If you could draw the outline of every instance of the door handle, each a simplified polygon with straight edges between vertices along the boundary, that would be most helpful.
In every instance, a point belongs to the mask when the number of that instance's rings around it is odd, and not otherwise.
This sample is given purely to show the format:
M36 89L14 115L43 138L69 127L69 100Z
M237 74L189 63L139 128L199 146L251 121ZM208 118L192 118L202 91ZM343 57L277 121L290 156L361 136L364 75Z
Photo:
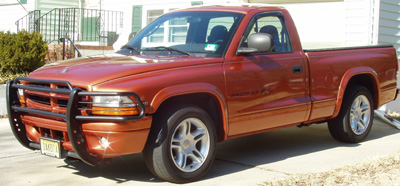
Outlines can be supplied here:
M303 72L303 68L302 65L296 65L292 66L292 72L296 74L301 73Z

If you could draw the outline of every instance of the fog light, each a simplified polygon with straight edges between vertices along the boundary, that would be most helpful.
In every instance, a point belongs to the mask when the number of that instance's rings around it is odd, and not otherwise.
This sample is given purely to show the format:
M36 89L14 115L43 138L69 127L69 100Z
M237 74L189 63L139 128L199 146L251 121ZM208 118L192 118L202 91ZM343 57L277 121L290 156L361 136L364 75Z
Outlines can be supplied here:
M100 141L100 145L105 149L108 148L110 144L106 138L102 137L101 136L99 143Z

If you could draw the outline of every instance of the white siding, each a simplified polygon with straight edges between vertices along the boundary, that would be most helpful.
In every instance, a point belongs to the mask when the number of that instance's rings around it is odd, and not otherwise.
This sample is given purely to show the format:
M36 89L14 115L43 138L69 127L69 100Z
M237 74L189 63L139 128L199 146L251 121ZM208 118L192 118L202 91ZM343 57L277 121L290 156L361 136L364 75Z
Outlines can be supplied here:
M142 19L145 19L147 14L147 10L162 9L176 9L187 8L191 6L191 2L196 0L189 1L187 0L161 0L143 1L121 0L102 0L102 5L103 9L108 10L122 11L124 15L123 22L123 31L116 34L120 35L116 43L113 45L115 50L119 50L120 47L128 42L129 34L131 33L132 25L132 10L134 5L143 5L142 14L143 12ZM237 4L239 0L203 0L203 5L213 5L220 4L229 5L230 3ZM146 19L142 23L142 27L146 26Z
M0 3L0 27L0 31L8 31L15 32L17 31L17 27L15 24L16 21L21 18L28 14L27 13L24 8L20 5L4 5ZM30 11L34 10L34 1L32 0L28 0L26 4L22 5L28 10L26 11Z
M42 15L47 12L55 8L78 8L79 6L79 0L36 0L36 7L35 5L36 10L41 10Z
M379 31L378 44L393 44L397 51L397 56L400 60L400 0L381 0L380 5L380 9L379 16L380 14L379 25ZM400 112L400 98L395 101L391 102L387 104L387 108L389 111ZM397 82L397 87L400 88L400 78Z
M346 23L345 33L346 31L345 41L346 45L363 45L376 44L374 38L377 31L373 28L376 26L375 20L377 15L374 13L376 8L374 0L345 0L345 8L346 18L345 25Z
M393 44L395 47L397 51L398 58L400 59L400 0L381 0L380 5L380 10L379 15L380 13L379 26L379 32L378 43L381 44Z
M290 13L296 25L302 44L304 49L320 48L335 47L344 46L345 40L345 15L344 2L332 2L328 3L318 3L296 4L282 4Z
M280 4L297 3L295 4L302 3L313 3L330 2L342 2L345 0L301 0L301 2L298 0L248 0L249 3L267 3L276 4Z

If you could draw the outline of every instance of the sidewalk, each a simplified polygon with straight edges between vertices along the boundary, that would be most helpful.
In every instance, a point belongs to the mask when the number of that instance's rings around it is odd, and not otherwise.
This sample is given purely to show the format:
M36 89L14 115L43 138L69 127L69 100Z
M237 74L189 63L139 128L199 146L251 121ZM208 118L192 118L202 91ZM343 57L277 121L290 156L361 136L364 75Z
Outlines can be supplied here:
M0 84L0 119L3 115L4 117L7 113L6 106L6 85L4 84Z
M186 185L257 185L276 178L283 178L302 173L314 173L327 171L342 167L393 154L400 151L400 131L376 120L366 141L358 144L346 144L335 141L330 135L326 124L315 125L301 128L294 127L265 133L231 140L218 144L216 159L209 173L202 180ZM0 119L0 148L4 150L0 151L0 172L7 172L7 174L0 174L0 179L3 185L15 185L30 184L39 185L66 184L73 185L77 184L92 185L131 184L150 185L174 185L157 179L148 171L141 154L115 158L111 164L100 168L91 167L79 161L57 159L41 155L39 151L31 151L21 146L13 136L7 119Z

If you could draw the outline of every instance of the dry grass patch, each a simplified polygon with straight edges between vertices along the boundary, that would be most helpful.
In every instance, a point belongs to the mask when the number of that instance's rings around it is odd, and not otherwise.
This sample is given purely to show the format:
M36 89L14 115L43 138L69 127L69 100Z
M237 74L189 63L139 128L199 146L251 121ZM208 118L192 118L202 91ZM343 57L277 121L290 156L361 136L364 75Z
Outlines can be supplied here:
M331 171L319 173L305 174L293 175L288 178L280 180L276 180L265 182L263 185L285 186L290 185L306 186L313 185L319 186L326 185L340 185L344 186L351 185L360 185L365 186L372 185L376 186L377 185L385 186L392 185L400 185L400 151L395 154L387 157L383 157L379 159L369 160L365 162L357 164L353 166L348 166L341 168L336 169Z

